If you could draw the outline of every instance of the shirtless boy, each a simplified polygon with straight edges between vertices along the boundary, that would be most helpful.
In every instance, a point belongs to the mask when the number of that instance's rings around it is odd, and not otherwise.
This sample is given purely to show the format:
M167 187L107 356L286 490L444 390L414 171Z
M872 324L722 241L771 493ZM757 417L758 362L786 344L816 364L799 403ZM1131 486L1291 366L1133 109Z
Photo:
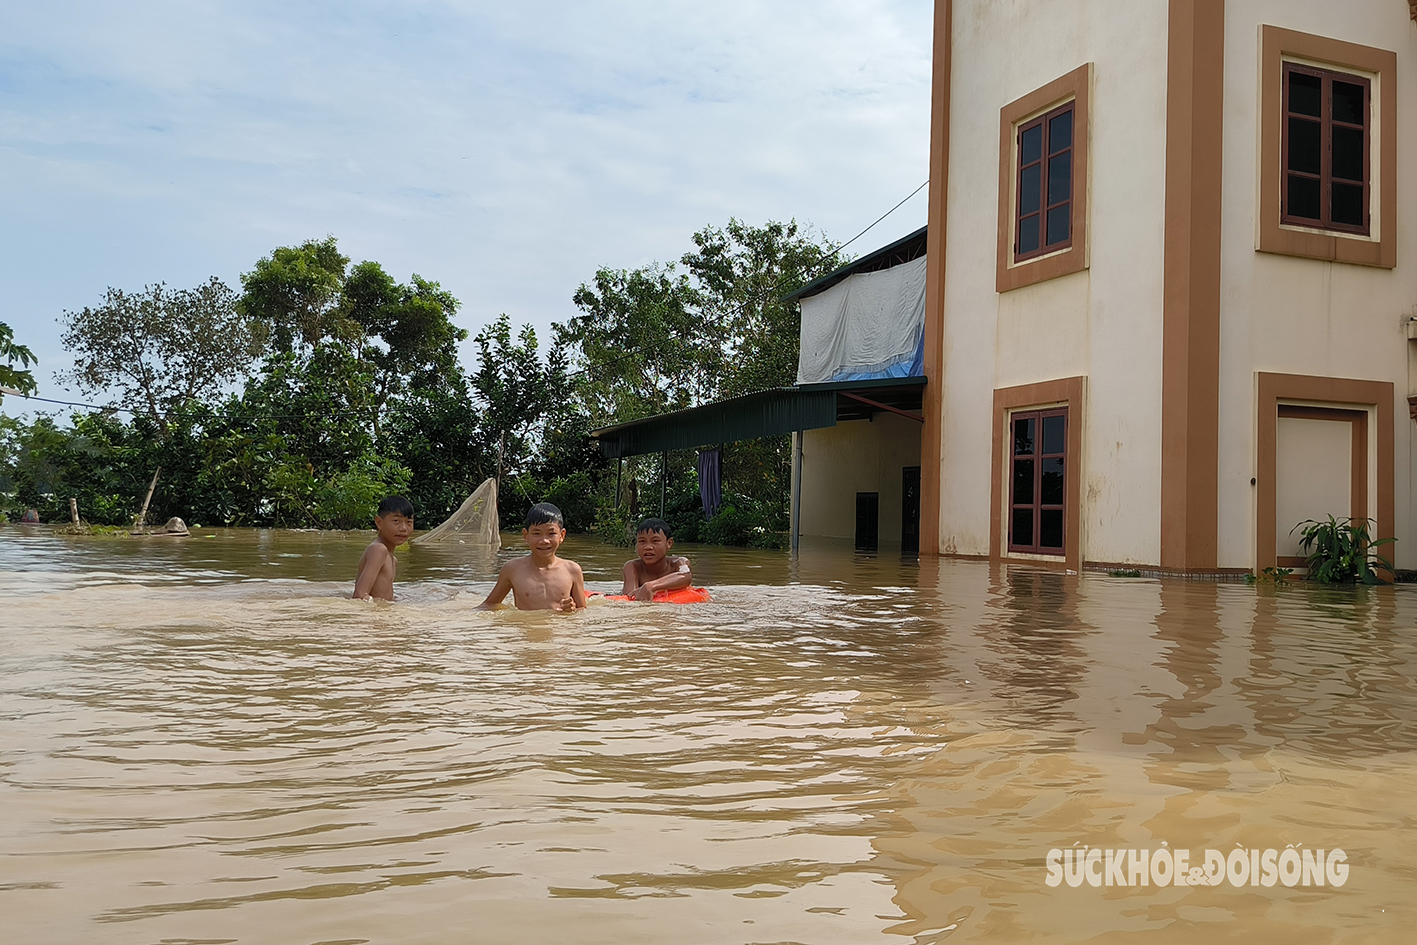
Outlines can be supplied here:
M394 581L397 569L397 560L392 552L407 541L413 532L413 507L409 500L401 496L387 497L380 503L375 519L377 538L365 550L360 560L353 595L355 599L367 600L375 598L394 601Z
M586 596L582 568L575 562L558 557L556 551L567 536L562 514L556 506L549 503L539 503L529 510L522 533L530 551L530 555L509 561L501 570L496 585L479 607L487 611L500 605L509 591L513 592L515 607L519 610L571 611L586 608Z
M636 558L626 562L623 571L623 588L621 593L641 601L653 601L655 592L674 590L692 586L692 574L689 561L686 557L668 555L673 543L671 527L659 518L648 518L639 524L636 531Z

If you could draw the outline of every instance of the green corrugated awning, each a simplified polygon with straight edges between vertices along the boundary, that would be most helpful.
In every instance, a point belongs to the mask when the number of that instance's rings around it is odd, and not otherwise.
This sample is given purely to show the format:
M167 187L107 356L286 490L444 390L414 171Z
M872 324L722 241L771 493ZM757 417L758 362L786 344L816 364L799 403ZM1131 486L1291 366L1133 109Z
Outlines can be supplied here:
M708 446L836 425L838 420L863 417L861 402L842 395L859 390L881 403L918 411L925 377L906 377L838 382L773 389L603 428L593 432L603 455L612 458Z

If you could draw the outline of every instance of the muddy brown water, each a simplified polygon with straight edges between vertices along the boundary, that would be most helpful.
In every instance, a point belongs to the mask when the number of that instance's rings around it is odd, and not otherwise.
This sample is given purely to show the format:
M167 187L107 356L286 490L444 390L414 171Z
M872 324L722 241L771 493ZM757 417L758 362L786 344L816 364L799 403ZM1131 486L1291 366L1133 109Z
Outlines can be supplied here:
M697 606L601 604L574 616L474 612L498 565L463 548L403 554L399 604L378 606L345 599L366 535L201 530L191 539L64 538L11 526L0 530L0 917L7 943L481 943L1388 942L1417 940L1417 672L1417 588L1251 587L1065 574L977 562L860 558L843 549L809 548L802 555L687 548L716 602ZM1351 872L1344 886L1047 886L1049 849L1161 849L1200 855L1203 849L1344 849ZM573 536L562 551L583 563L592 587L614 590L624 552Z

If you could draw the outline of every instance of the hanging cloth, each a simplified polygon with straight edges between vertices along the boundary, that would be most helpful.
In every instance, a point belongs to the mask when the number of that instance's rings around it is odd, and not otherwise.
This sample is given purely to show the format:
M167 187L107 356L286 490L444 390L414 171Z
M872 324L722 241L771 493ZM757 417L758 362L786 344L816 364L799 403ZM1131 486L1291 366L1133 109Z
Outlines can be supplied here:
M722 504L721 461L721 447L707 450L700 450L698 454L698 468L701 500L705 518L710 519L716 515Z

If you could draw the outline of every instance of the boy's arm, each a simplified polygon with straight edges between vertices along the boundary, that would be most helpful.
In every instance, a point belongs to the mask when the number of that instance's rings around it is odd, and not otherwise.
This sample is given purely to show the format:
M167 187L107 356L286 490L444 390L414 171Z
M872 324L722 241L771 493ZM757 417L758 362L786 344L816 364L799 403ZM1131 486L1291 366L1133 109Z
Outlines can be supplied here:
M510 563L501 569L498 579L494 587L483 602L478 606L478 610L490 610L500 605L513 586L509 576Z
M633 559L626 562L623 569L623 584L621 595L628 596L633 595L639 585L638 576L638 559Z
M574 609L585 609L587 605L587 597L584 582L583 572L580 566L572 562L573 583L571 593Z
M389 554L388 549L381 544L374 544L367 549L361 559L353 593L353 599L366 599L370 597L373 586L383 568L386 564Z
M692 572L687 557L677 557L669 560L673 569L670 574L648 581L633 592L636 597L641 600L652 600L654 593L661 591L669 591L691 586L692 582Z

